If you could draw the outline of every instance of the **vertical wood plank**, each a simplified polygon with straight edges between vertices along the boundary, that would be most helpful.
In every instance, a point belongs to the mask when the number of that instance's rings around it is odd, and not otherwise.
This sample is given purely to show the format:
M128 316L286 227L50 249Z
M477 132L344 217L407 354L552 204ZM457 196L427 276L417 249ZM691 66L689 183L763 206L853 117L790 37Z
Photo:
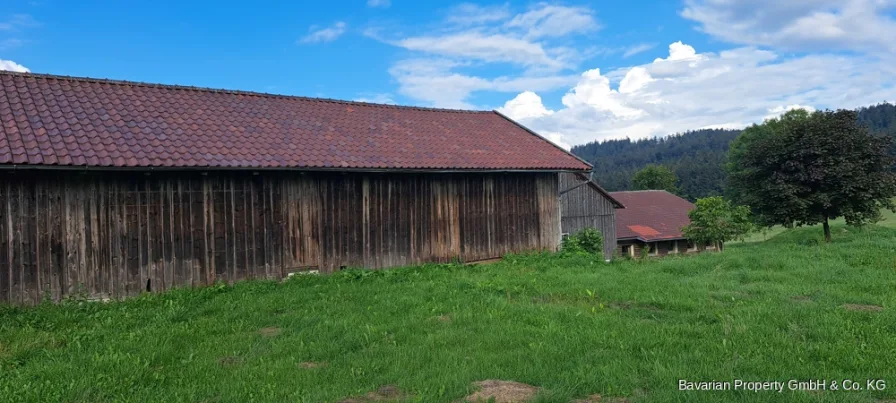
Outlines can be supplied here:
M10 198L15 196L11 195L12 174L2 173L3 182L0 186L0 220L0 302L14 302L11 298L10 291L12 271L12 265L10 252L12 239L12 218L11 213Z

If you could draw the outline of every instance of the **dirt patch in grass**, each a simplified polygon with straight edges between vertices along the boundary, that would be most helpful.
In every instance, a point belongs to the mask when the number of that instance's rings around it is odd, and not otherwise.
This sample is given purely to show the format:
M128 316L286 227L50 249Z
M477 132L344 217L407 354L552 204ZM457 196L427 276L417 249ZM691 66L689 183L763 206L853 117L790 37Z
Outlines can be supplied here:
M621 301L617 302L611 302L608 306L615 309L624 310L630 310L633 306L634 305L630 302L626 301Z
M281 329L278 327L267 327L260 329L258 333L263 336L268 337L273 337L277 336L281 333Z
M385 385L372 392L370 392L363 396L355 397L351 397L340 401L340 403L351 403L382 402L397 402L410 400L410 396L403 393L399 388L394 385Z
M512 381L494 380L484 380L486 381L476 382L476 386L480 389L478 391L466 397L463 401L468 402L486 402L493 398L495 403L507 403L528 402L538 393L539 388L526 384Z
M452 319L450 315L440 315L435 317L436 320L443 323L449 323L453 320Z
M242 361L240 357L234 356L227 356L219 359L218 361L221 366L225 366L226 367L239 365Z
M791 297L792 300L798 302L811 302L813 301L811 297L810 296L802 295L797 295L799 296L795 296Z
M596 402L605 403L627 403L628 399L620 397L604 397L599 394L594 394L584 399L580 399L574 400L570 403L598 403Z
M884 308L880 306L876 305L851 304L845 304L841 306L847 310L854 311L877 312L882 311Z
M305 361L307 362L302 362L298 364L299 367L303 369L314 369L318 368L325 367L328 365L326 362L319 362Z

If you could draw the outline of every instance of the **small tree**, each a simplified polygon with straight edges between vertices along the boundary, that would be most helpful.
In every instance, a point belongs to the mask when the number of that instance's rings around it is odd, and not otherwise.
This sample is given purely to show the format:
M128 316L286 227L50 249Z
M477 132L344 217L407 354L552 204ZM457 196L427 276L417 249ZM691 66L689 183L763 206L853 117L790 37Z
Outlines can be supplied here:
M879 220L882 207L896 211L892 198L896 195L896 175L893 171L893 159L888 153L892 139L873 135L858 123L855 111L820 111L809 114L801 109L745 129L740 137L731 143L729 151L728 193L739 204L751 206L759 223L768 226L779 224L786 226L823 224L825 241L831 242L829 220L842 216L849 225L860 225Z
M696 243L708 243L717 244L720 252L723 248L725 242L732 240L743 240L745 236L751 232L753 228L750 218L749 208L742 206L734 206L727 200L719 196L700 199L696 200L696 209L689 212L690 224L682 228L684 236Z
M635 190L665 190L676 195L678 191L677 185L678 179L674 172L667 168L660 165L650 164L637 172L633 177L632 182Z

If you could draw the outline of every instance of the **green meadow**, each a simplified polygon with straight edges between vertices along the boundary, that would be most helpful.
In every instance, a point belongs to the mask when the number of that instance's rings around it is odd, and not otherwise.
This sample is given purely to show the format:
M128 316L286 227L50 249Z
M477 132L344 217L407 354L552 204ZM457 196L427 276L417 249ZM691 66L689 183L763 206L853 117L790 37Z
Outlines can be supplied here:
M148 295L113 303L73 301L29 307L0 307L0 400L69 402L126 401L196 401L219 402L278 401L323 402L387 398L370 393L388 387L390 400L430 402L456 402L476 391L475 381L510 380L538 387L533 402L567 402L572 400L649 402L786 401L870 402L896 400L896 230L892 213L885 225L858 229L835 224L833 244L824 244L818 227L783 231L764 241L732 244L723 252L640 261L617 261L610 264L589 257L542 254L509 256L502 262L485 265L432 265L377 271L350 270L327 276L296 276L284 282L257 281ZM679 381L855 380L863 390L758 392L746 391L679 391ZM866 389L868 379L884 379L884 390Z

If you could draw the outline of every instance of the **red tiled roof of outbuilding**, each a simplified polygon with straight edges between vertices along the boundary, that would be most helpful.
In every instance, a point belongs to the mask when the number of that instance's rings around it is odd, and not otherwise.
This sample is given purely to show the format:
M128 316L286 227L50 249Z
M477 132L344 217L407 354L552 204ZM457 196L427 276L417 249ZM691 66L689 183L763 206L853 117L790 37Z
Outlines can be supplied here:
M0 72L0 165L73 166L120 168L234 168L404 170L509 170L588 171L590 165L502 115L492 111L467 111L398 106L166 85L24 73Z
M617 239L639 239L646 242L661 240L684 239L681 228L690 223L688 213L695 208L694 204L682 198L663 190L648 190L644 191L630 191L610 192L611 196L623 204L625 209L616 210L616 225Z

